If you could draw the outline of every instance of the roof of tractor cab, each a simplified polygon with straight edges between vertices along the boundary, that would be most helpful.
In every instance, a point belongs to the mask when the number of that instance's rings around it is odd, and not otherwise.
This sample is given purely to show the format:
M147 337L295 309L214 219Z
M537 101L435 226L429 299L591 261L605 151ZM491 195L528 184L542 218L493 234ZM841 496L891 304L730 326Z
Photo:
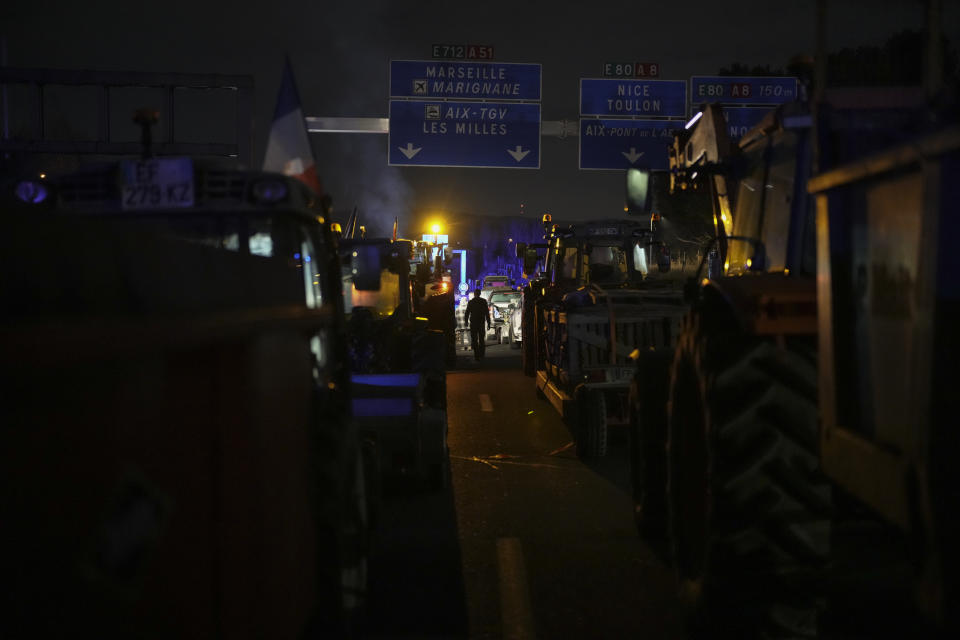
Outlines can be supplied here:
M315 221L324 215L319 196L299 180L279 173L222 168L191 157L194 185L194 204L186 207L161 207L139 210L125 210L122 203L122 161L94 165L75 172L46 178L42 181L50 193L45 202L29 206L36 209L46 209L64 213L131 214L140 211L144 213L185 214L197 213L278 212L296 215Z
M580 240L586 239L588 240L621 239L649 231L649 221L637 221L617 219L610 220L592 221L572 225L570 230L566 234L560 233L561 236L570 237Z

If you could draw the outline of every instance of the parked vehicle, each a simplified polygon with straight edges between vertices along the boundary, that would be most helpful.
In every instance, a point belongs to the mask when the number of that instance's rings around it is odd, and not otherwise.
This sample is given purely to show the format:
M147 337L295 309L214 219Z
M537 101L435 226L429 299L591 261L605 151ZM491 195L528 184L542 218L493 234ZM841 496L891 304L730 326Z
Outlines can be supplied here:
M289 177L259 172L209 169L191 158L167 157L124 161L57 178L22 178L0 197L5 232L0 239L0 294L5 302L0 339L0 378L3 384L0 507L4 515L2 565L10 586L0 596L0 636L15 637L295 637L313 634L346 635L357 625L365 600L368 541L367 472L362 448L350 415L350 386L337 255L315 193Z
M414 294L410 279L409 261L412 256L412 243L406 240L367 239L341 241L340 254L351 259L351 265L344 264L342 283L348 318L348 334L354 413L362 434L376 441L381 474L396 476L409 476L425 482L432 489L443 489L448 481L449 463L447 444L446 375L447 337L443 331L429 329L429 320L414 315ZM370 273L370 281L360 281L358 274Z
M703 275L686 286L691 305L671 357L640 357L632 393L632 474L639 529L673 561L683 588L712 627L742 636L792 637L816 634L820 604L865 583L867 572L908 558L861 553L874 542L860 540L860 565L834 553L852 520L864 521L858 502L872 507L914 537L922 599L940 617L950 616L937 595L953 588L936 540L951 529L924 507L921 496L939 494L939 510L951 501L936 483L946 477L926 474L920 494L906 478L921 474L934 453L912 444L936 439L934 423L917 418L888 429L862 412L868 402L886 402L885 417L899 410L921 417L932 406L915 394L887 393L880 401L879 389L902 389L910 373L888 361L905 351L896 331L884 337L884 364L865 375L861 367L884 325L866 293L885 279L878 246L908 274L917 266L919 229L943 217L938 207L920 207L944 187L934 175L920 172L920 157L938 167L949 166L957 141L948 131L874 158L869 153L909 138L924 122L917 109L888 107L881 91L826 93L817 118L803 103L780 106L735 145L727 145L720 107L707 106L696 125L677 138L671 158L675 183L698 179L711 192L717 237L704 251ZM926 381L937 364L917 354L912 373ZM812 180L814 156L826 175ZM816 210L808 191L823 192ZM903 456L878 453L902 446Z
M494 314L494 320L500 325L499 336L499 342L509 344L513 348L519 348L519 343L517 337L520 333L519 324L522 313L522 292L514 289L494 291L491 297L491 304Z
M506 342L509 336L509 325L510 305L519 303L522 293L511 288L498 288L491 291L488 305L492 321L491 330L487 332L488 339L492 339L499 344Z
M545 279L533 282L524 292L525 317L532 313L534 331L525 330L524 361L532 363L536 372L536 389L570 422L579 454L585 458L606 456L609 429L629 424L628 393L634 370L631 354L638 342L647 341L651 347L666 343L683 313L682 280L665 274L643 273L652 249L660 245L649 225L618 220L579 223L566 230L555 229L548 240ZM521 244L517 251L526 253L527 247Z

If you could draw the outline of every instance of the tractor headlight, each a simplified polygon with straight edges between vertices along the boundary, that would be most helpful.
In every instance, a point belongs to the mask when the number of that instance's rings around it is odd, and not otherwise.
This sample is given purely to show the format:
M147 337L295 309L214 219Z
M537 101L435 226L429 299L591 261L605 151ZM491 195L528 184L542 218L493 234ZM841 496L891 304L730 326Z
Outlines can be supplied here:
M42 182L31 180L24 180L16 184L14 192L17 198L21 201L28 204L39 204L45 201L49 194L48 188Z
M270 178L257 181L252 185L251 192L254 200L259 203L266 204L271 204L279 202L285 199L288 194L288 187L283 181Z

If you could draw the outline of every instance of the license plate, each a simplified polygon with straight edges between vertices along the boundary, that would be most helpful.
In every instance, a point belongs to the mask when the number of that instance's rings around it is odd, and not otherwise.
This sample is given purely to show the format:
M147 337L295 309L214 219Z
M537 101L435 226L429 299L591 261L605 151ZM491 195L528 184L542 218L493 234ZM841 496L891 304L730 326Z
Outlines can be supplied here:
M122 210L138 210L189 207L194 206L194 180L192 159L188 158L153 158L149 159L122 162Z

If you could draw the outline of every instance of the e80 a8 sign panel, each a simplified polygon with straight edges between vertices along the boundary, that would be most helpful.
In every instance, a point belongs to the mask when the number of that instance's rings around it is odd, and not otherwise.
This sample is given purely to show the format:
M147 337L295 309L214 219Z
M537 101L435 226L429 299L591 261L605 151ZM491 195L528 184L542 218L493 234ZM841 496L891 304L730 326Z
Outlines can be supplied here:
M702 103L742 104L779 104L798 100L798 90L797 79L792 77L754 77L720 76L692 76L691 81L690 102L692 106Z

